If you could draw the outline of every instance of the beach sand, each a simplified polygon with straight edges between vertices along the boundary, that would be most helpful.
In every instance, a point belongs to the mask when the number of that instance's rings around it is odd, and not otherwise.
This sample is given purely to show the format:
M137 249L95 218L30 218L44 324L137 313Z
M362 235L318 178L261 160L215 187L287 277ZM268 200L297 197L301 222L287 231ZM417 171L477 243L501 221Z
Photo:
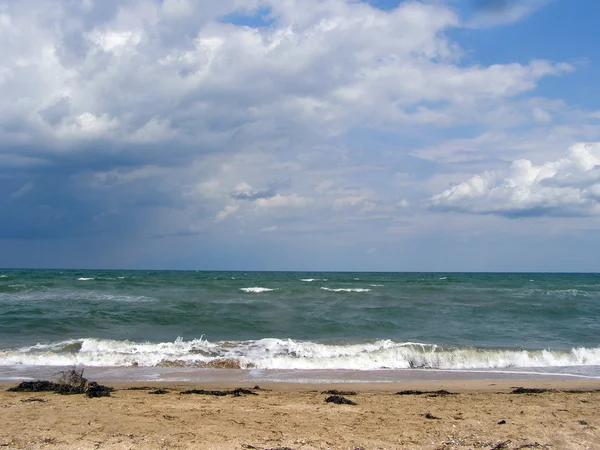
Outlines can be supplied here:
M253 387L195 383L156 383L153 387L166 387L170 392L162 395L152 395L146 390L126 390L140 384L107 383L116 388L111 397L89 398L82 395L65 396L52 393L26 393L6 392L6 388L18 383L0 383L0 444L1 448L39 449L299 449L600 449L600 381L532 381L522 382L481 381L320 385L292 384L268 384L255 391L258 395L225 396L181 395L180 391L188 389L230 389L234 387ZM346 395L358 405L326 403L324 391L331 389L358 391L357 395ZM447 390L457 395L396 395L397 391L413 389L425 391ZM533 394L514 394L509 391L518 386L555 389L555 391ZM568 392L582 389L589 392Z

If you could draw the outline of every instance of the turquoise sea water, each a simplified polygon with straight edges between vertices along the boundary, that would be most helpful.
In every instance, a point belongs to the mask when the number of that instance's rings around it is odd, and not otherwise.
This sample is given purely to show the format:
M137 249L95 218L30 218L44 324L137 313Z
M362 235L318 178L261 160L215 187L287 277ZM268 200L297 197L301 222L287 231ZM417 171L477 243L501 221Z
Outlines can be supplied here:
M600 274L362 273L131 271L0 270L0 369L36 366L134 367L163 367L206 368L228 361L230 365L251 369L403 370L409 369L545 371L600 376Z

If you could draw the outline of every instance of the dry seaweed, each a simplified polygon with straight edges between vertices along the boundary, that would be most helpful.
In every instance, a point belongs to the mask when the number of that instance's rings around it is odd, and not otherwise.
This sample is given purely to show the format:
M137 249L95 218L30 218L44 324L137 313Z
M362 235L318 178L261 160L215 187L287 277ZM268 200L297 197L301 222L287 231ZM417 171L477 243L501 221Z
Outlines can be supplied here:
M446 390L440 389L440 390L435 391L431 391L409 390L405 390L397 392L396 395L422 395L426 394L432 397L451 395L457 395L454 393L452 393Z
M334 395L327 397L324 402L338 404L357 405L357 403L344 397L340 395Z
M355 391L342 391L334 389L330 390L329 390L321 392L321 394L338 395L342 396L349 395L357 395L357 392Z
M161 388L157 388L159 389L152 390L148 392L148 394L157 395L163 395L168 393L169 392L167 389Z
M110 396L110 392L112 392L113 388L101 385L95 382L91 382L83 377L83 370L72 369L67 371L59 372L58 377L59 383L41 380L23 382L16 386L8 389L8 391L15 392L52 392L63 395L85 394L88 398Z
M113 388L102 385L95 382L89 382L85 390L85 395L90 398L104 397L108 397L113 390Z
M9 388L8 391L13 392L55 392L58 387L59 387L58 383L47 381L38 380L36 381L28 381L22 382L18 385L14 387Z
M233 390L207 390L199 389L201 390L196 389L188 390L180 392L180 394L185 395L191 394L202 395L223 396L232 395L236 397L243 395L258 395L258 394L248 389L241 388L237 388Z
M513 389L512 394L536 394L548 392L552 392L553 390L552 389L538 388L530 388L518 387Z
M259 447L247 444L242 444L242 448L250 450L295 450L289 447L283 447L269 448Z

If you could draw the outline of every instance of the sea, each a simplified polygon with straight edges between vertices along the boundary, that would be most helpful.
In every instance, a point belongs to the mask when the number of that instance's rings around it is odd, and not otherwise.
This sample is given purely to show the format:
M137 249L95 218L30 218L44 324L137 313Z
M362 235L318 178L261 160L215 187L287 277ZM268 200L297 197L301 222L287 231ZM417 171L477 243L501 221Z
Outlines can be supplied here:
M372 273L74 270L0 270L0 380L32 379L57 373L62 368L80 367L100 379L151 381L164 380L326 382L386 382L428 380L543 378L600 379L600 274L520 273Z

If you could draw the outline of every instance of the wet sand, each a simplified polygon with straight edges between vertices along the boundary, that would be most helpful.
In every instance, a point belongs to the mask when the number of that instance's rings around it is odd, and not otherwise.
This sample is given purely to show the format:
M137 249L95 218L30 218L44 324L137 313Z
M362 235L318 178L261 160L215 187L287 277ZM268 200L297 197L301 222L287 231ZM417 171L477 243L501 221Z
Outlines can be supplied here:
M325 385L272 383L261 385L254 395L227 396L181 395L181 391L188 389L227 389L253 386L227 383L106 383L116 388L111 397L87 398L81 395L64 396L51 393L24 393L6 392L6 388L18 383L0 383L0 444L2 448L39 449L296 449L600 449L600 380L502 381L462 381L447 382L374 383ZM346 395L358 405L325 403L327 395L321 392L330 389L358 391L356 395ZM441 388L456 395L423 394L419 395L396 395L401 390L436 391ZM532 394L509 393L517 386L551 389L555 391ZM150 395L148 390L127 390L131 386L165 387L169 392L161 395Z

